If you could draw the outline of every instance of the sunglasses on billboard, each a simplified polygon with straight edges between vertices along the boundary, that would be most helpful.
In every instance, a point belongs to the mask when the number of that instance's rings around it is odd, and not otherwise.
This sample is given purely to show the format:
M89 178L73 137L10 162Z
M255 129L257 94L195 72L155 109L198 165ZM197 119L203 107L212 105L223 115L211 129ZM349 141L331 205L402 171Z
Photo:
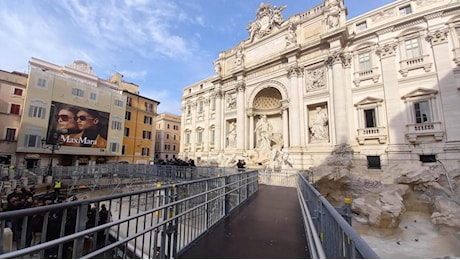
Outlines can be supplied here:
M68 115L56 115L56 120L60 120L66 122L70 120L68 119L72 118Z
M83 116L79 116L75 117L75 120L86 121L88 119L95 119L92 117L90 117L82 115Z
M73 118L67 115L57 115L56 117L56 121L57 120L61 119L60 120L65 122L69 121L70 118ZM82 115L82 116L73 117L74 120L86 121L88 119L93 119L93 117L89 117L85 116Z

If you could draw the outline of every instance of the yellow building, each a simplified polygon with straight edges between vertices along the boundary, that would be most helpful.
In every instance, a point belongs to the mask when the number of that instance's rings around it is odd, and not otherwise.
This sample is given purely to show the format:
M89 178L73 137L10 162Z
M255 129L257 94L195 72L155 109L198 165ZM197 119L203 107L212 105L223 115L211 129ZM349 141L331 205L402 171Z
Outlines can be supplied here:
M116 162L122 151L125 108L125 98L117 85L101 79L93 72L91 66L82 61L74 61L71 65L61 66L33 58L29 62L29 76L27 84L27 89L18 137L17 148L17 154L19 165L23 165L28 167L45 166L52 162L61 165L92 165L98 163Z
M23 109L28 75L20 72L8 72L0 70L0 120L2 123L3 127L0 127L0 164L16 164L16 155L15 157L17 143L17 139L20 123L21 116Z
M160 102L141 96L131 92L136 88L124 88L129 90L124 90L123 94L125 97L126 104L125 121L122 153L118 160L120 162L125 162L137 164L150 164L154 162L155 134L155 122L157 114L157 108ZM119 82L121 82L121 77Z
M163 113L157 116L156 131L155 156L155 161L163 160L167 160L177 158L180 150L180 133L181 117L176 115L165 113Z

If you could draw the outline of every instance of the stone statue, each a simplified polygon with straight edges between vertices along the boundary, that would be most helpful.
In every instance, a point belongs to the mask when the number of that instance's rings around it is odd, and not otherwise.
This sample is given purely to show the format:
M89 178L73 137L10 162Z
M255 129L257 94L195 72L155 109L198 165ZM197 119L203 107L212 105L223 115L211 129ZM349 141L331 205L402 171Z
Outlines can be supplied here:
M249 38L249 42L252 42L260 26L257 22L258 21L250 21L246 29L248 30L250 35Z
M227 135L227 147L235 147L236 143L236 135L237 137L236 130L236 124L235 122L231 122L229 126L229 129Z
M327 130L328 122L328 118L327 113L323 111L321 107L317 107L316 110L316 114L314 118L313 117L312 125L310 128L311 136L312 140L324 140L328 138L328 128Z
M256 132L257 140L257 148L261 150L266 149L270 149L271 145L272 126L268 121L266 115L262 115L256 125L255 132Z
M214 66L215 73L219 75L221 71L221 66L220 61L217 60L213 62Z
M236 48L235 62L236 66L241 66L243 63L243 58L242 47L240 46Z
M335 28L339 25L339 21L341 12L340 0L328 0L330 1L326 1L326 6L325 10L326 20L329 30Z
M286 40L286 46L293 45L297 44L297 39L295 31L295 25L293 23L289 23L288 28L288 32L285 38Z
M286 148L284 148L281 153L281 169L289 169L293 168L293 160L288 151Z

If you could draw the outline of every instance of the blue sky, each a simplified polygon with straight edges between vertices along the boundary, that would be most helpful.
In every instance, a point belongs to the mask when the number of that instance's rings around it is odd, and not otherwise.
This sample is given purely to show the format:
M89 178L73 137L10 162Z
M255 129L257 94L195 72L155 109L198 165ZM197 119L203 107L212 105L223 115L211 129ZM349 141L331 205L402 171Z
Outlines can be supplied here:
M249 37L246 28L249 21L255 19L256 11L261 2L266 2L274 6L288 5L282 14L284 19L307 10L323 2L322 0L274 0L270 1L254 0L105 0L101 1L89 0L2 0L0 4L0 37L1 41L0 56L0 69L6 71L28 72L28 61L33 57L61 65L69 65L75 60L83 60L89 63L99 78L108 79L116 71L122 73L125 81L139 84L141 95L160 102L158 113L166 112L180 115L182 88L214 74L213 61L218 57L218 53L231 48ZM366 12L395 1L393 0L344 0L348 10L348 20Z

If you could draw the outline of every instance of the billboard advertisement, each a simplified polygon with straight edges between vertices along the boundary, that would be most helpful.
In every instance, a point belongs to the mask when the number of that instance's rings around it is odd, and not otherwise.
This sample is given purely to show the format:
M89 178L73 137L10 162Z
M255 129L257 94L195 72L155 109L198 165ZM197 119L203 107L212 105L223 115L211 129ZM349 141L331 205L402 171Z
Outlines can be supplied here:
M50 112L50 116L47 134L47 144L55 144L56 142L60 142L62 146L85 147L105 149L107 146L107 138L109 118L109 113L68 104L52 101Z

